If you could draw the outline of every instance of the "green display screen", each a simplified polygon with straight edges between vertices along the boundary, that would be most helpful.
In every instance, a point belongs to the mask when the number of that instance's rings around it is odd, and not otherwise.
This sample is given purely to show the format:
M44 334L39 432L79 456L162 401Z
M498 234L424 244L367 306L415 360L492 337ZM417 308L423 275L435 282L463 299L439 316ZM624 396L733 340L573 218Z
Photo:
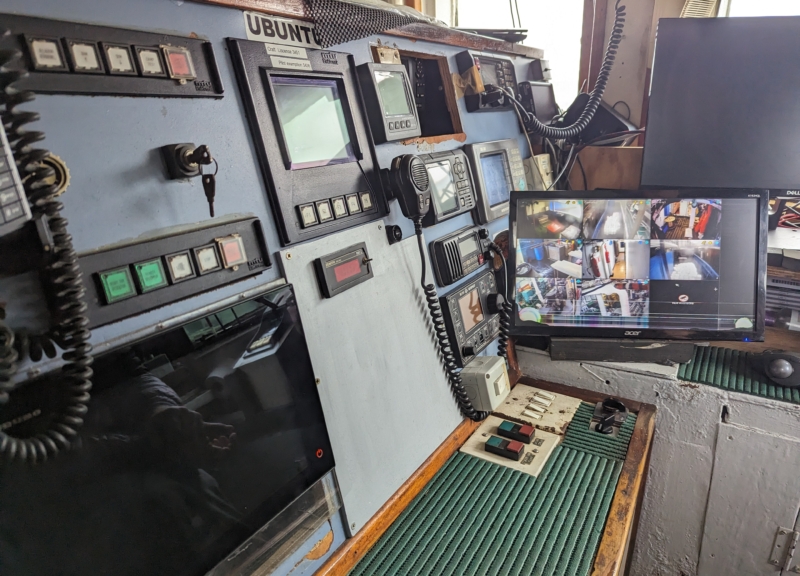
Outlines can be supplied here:
M356 160L350 134L345 117L343 105L336 80L274 76L271 80L286 149L292 170L352 162Z
M103 288L107 303L112 303L135 295L136 293L130 273L127 267L118 269L106 271L99 274Z
M134 266L139 281L139 285L143 293L152 290L168 285L168 283L163 266L159 258L150 261L139 263Z
M407 94L404 75L400 72L388 71L375 71L375 78L382 101L385 116L410 115L411 111Z

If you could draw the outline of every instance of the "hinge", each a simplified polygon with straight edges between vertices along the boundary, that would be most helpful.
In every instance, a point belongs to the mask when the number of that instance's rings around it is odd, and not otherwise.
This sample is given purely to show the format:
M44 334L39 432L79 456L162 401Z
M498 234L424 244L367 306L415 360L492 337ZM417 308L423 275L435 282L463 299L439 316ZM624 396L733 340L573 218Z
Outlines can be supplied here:
M770 564L777 567L788 573L796 573L800 574L800 558L796 558L795 555L800 537L800 533L791 529L779 527L776 532L775 539L770 558Z

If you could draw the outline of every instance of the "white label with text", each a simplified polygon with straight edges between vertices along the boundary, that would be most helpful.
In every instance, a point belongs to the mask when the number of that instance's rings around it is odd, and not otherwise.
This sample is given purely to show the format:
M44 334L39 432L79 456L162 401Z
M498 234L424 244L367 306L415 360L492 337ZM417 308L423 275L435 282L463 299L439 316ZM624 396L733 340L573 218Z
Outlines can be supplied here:
M244 12L246 37L250 40L282 45L316 49L320 48L318 35L314 24L304 21L270 16L253 12Z

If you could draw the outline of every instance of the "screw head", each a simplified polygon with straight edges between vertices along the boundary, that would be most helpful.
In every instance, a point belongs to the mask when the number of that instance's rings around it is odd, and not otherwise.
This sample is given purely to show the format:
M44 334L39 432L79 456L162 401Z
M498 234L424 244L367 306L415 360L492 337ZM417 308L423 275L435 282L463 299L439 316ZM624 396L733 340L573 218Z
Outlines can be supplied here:
M352 528L354 529L356 526L355 522L354 524L353 522L351 525L351 529Z
M775 565L777 565L779 563L778 560L772 560L771 563Z
M286 257L287 260L291 260L292 256L291 257L291 253L286 253L285 257Z
M779 533L781 535L786 535L786 530L780 530Z
M317 379L316 377L315 382L318 386L319 385L321 381L318 377Z

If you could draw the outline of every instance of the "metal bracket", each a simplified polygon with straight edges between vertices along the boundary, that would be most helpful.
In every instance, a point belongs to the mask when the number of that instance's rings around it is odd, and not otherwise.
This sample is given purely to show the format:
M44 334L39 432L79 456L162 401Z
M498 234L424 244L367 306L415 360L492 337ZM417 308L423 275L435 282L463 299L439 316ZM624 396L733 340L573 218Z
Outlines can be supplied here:
M776 567L781 567L783 571L790 573L796 573L800 574L800 558L795 558L795 554L800 538L800 532L787 528L779 527L776 532L775 539L770 558L770 564Z

